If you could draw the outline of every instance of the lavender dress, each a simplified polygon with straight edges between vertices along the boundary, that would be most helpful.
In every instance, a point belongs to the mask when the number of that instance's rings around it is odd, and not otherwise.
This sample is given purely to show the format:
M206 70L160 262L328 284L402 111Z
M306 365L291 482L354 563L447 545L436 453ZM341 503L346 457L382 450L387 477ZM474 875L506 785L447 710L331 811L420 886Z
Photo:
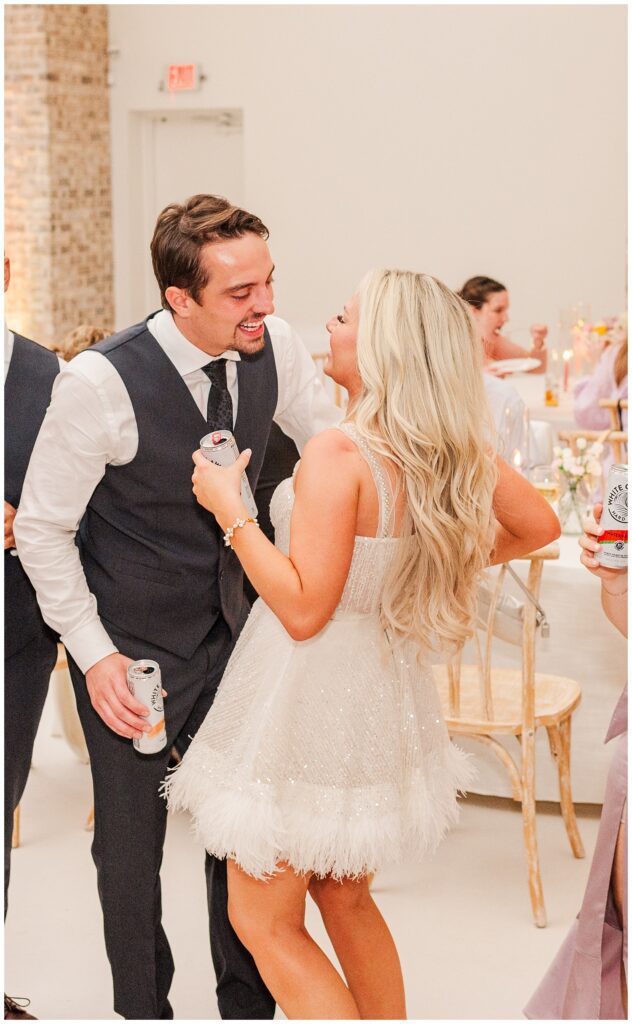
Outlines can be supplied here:
M624 921L620 922L614 905L610 882L616 842L621 822L626 817L627 803L627 686L618 702L605 741L613 740L614 753L608 777L597 841L581 910L550 968L524 1010L524 1015L530 1019L625 1019L621 996L621 965L622 961L627 975L627 875L623 895ZM627 827L623 860L627 863Z

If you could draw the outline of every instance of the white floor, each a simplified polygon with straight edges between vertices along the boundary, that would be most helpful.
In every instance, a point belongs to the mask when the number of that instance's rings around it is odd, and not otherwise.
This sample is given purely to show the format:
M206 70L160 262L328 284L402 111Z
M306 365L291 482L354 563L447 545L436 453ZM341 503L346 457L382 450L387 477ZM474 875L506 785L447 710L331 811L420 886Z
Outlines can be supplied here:
M435 856L424 863L386 870L376 880L373 890L401 952L410 1019L519 1019L524 1004L550 962L578 910L597 833L598 807L580 807L580 828L588 856L584 861L573 860L556 805L543 804L538 819L541 863L549 926L538 930L531 922L519 811L508 801L472 797L463 802L460 826L449 835ZM9 914L6 929L6 992L31 997L31 1011L43 1020L118 1020L112 1009L109 969L105 954L94 866L90 854L91 834L83 829L91 804L90 768L79 763L62 738L52 737L53 714L50 702L46 707L22 810L22 843L13 854ZM163 874L164 917L176 964L172 1001L177 1019L200 1020L217 1018L212 965L208 945L202 853L190 838L185 817L170 821ZM314 907L308 907L308 927L317 940L330 949Z

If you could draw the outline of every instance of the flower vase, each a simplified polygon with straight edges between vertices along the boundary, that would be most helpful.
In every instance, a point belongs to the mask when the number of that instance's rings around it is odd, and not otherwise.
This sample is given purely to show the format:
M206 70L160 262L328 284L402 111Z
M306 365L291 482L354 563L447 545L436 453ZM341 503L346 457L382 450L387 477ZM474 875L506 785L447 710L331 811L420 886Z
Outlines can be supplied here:
M566 489L560 497L558 504L558 516L563 534L570 535L580 535L583 531L583 524L590 507L590 490L585 481L581 480L569 480Z

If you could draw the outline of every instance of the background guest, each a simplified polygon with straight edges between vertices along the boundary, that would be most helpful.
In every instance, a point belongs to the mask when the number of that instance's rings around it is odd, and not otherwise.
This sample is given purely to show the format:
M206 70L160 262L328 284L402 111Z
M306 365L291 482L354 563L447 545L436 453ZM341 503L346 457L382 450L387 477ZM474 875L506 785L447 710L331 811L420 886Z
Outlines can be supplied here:
M574 390L574 416L578 425L587 429L600 430L607 428L611 423L609 410L599 407L600 399L628 399L628 342L627 335L621 343L609 345L605 348L593 372L576 383ZM627 410L621 410L621 430L627 430Z
M52 350L66 361L71 360L74 356L111 335L112 331L107 328L85 324L81 324L70 332L59 342L52 345Z
M614 750L606 787L598 837L582 906L579 914L550 968L524 1012L529 1019L627 1019L627 686L617 703L606 737L606 742L613 741ZM594 519L586 523L586 531L580 540L582 564L601 581L601 602L606 616L619 632L627 637L627 602L628 570L602 567L594 556L599 547L601 503L594 507Z
M7 329L5 324L5 493L4 506L5 592L5 703L4 842L5 874L5 918L7 910L14 814L26 786L35 738L48 688L49 680L57 659L57 637L42 618L34 591L15 549L13 526L31 453L50 400L53 383L59 372L59 360L50 350ZM5 1019L35 1019L19 1004L29 1000L16 1000L5 995ZM4 259L4 291L8 289L10 278L10 260Z
M488 372L483 372L483 379L486 396L496 431L496 449L499 455L511 464L516 466L516 452L520 453L520 466L526 465L528 460L528 431L529 427L525 404L516 390L512 385Z
M545 344L548 328L541 324L533 324L530 329L532 340L532 347L529 351L517 345L501 334L501 329L508 320L509 294L505 286L496 280L483 276L476 276L467 280L458 294L471 306L483 340L487 363L498 360L531 357L538 359L540 365L529 372L542 373L546 368L547 356Z

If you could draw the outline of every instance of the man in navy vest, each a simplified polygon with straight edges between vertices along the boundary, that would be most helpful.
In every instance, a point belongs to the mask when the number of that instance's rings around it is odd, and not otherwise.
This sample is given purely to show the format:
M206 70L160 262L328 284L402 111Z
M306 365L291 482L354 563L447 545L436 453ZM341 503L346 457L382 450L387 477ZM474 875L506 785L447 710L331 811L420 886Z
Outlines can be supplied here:
M5 423L4 446L5 474L4 527L5 571L5 760L4 787L5 917L7 909L14 813L25 789L33 751L33 746L52 672L57 658L57 638L43 620L33 588L17 555L13 531L15 515L20 502L24 479L32 450L49 402L54 381L60 370L59 360L51 351L7 329L5 324ZM13 1000L5 995L5 1019L35 1019ZM10 281L10 263L6 257L4 261L5 293Z
M61 376L34 452L15 526L18 549L36 590L44 618L59 631L66 647L92 766L95 804L94 857L104 918L106 947L114 975L114 1010L128 1019L165 1019L174 1016L168 998L174 964L161 919L160 868L167 813L158 791L173 743L181 747L204 720L248 611L241 568L232 550L224 546L215 520L198 505L191 491L192 453L209 429L232 429L239 449L253 449L248 474L254 492L273 418L301 449L311 435L337 422L341 414L326 396L309 355L288 324L273 316L272 265L264 223L220 197L201 195L165 209L159 217L150 249L164 309L76 357ZM207 858L210 929L220 1011L223 1018L272 1018L275 1006L250 957L233 932L227 916L225 863ZM130 695L125 678L128 664L142 657L159 662L166 692L167 747L158 755L140 755L130 741L147 729L143 706Z

